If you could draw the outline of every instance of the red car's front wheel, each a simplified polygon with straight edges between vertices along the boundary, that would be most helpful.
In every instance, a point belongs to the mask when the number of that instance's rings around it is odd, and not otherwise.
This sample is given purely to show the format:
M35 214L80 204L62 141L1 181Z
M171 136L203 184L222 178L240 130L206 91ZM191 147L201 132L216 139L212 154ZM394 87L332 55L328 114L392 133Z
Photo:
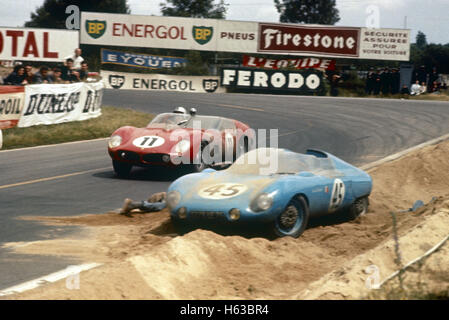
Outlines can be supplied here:
M124 178L128 177L132 168L132 165L127 163L114 160L112 160L113 167L114 171L118 177L123 178Z

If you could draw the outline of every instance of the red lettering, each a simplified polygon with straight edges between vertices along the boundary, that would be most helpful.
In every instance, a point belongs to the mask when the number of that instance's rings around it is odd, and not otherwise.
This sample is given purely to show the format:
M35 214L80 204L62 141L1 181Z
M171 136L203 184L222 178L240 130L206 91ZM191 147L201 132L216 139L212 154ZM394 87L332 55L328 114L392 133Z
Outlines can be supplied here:
M184 36L184 27L181 27L181 38L179 39L183 40L187 40Z
M142 30L141 28L144 26L142 24L138 24L136 25L135 26L135 37L143 37L142 32L141 34Z
M120 24L118 23L113 23L113 36L120 36L119 32L118 34Z
M31 54L32 55L35 57L39 57L39 55L35 37L33 31L29 31L28 34L24 48L23 55L23 57L26 57Z
M166 27L161 25L156 28L156 34L157 38L164 39L168 38L167 37ZM160 29L161 29L163 28L166 30L163 33L159 33Z
M0 31L0 54L3 50L3 35Z
M43 45L44 43L43 53L43 57L48 58L58 58L58 53L56 52L50 52L48 46L49 48L49 38L48 40L49 35L48 32L44 32Z
M7 30L6 32L6 36L8 36L12 37L12 56L17 56L17 39L18 37L22 37L24 33L22 32L24 31L19 31Z
M146 38L148 33L150 37L153 38L153 36L154 26L152 25L145 25L145 36ZM149 29L151 30L148 30Z
M179 33L180 33L178 28L176 27L173 27L169 28L169 35L170 39L177 39L179 37ZM175 32L175 33L173 36L172 31L173 29Z
M129 30L126 24L123 24L123 31L122 35L124 35L125 31L132 37L133 35L133 31L131 26L131 30L130 28Z

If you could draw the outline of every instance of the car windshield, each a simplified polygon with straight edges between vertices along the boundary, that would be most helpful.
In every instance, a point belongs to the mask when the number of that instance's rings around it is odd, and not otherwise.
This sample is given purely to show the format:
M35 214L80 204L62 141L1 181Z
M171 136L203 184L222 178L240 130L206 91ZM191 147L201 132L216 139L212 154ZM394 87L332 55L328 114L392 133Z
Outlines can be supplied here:
M173 126L181 125L187 122L191 117L190 115L174 113L163 113L158 115L149 123L147 127L160 127L161 125L165 126L166 125L175 125Z
M192 116L184 114L168 113L158 114L148 125L147 128L153 128L171 126L179 126L183 128L213 129L219 129L221 121L221 118L212 116Z
M302 154L283 149L269 148L261 148L252 150L241 156L227 169L229 173L236 174L263 175L265 176L277 174L296 174L305 171L315 173L321 172L327 170L334 170L334 166L332 160L328 158L319 158L312 155Z

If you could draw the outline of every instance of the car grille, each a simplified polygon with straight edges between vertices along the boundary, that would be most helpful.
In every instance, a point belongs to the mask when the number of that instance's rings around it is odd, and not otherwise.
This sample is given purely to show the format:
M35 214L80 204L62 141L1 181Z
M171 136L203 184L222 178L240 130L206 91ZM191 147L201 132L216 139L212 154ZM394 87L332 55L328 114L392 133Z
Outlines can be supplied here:
M189 214L190 217L195 218L206 219L210 219L221 218L225 216L224 212L220 211L190 211Z
M146 154L142 156L143 160L143 161L148 162L163 162L162 157L165 154L159 154L149 153L151 154Z
M118 150L117 153L119 157L125 160L132 161L140 161L140 157L139 154L135 153L135 152L123 150Z

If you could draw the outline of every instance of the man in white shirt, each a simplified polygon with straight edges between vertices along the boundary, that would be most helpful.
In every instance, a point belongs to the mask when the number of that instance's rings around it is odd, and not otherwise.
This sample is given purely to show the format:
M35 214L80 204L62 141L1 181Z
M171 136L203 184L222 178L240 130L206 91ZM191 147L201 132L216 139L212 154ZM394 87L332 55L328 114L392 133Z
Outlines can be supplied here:
M421 87L419 83L419 80L417 80L411 87L411 95L419 95L421 92Z
M74 55L69 56L65 58L66 61L69 57L70 58L73 60L73 66L72 68L77 70L80 69L81 69L81 63L85 60L83 59L85 58L81 57L81 53L82 53L80 48L78 48L74 50Z

